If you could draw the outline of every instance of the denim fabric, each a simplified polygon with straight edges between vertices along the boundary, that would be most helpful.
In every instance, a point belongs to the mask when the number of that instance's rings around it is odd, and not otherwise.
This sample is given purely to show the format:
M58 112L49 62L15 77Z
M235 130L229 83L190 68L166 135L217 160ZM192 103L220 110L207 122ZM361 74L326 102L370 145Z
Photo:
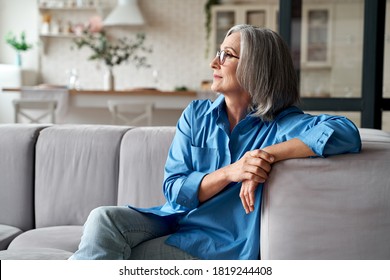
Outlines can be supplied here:
M139 245L141 250L136 251L135 257L153 259L193 259L192 256L179 249L164 243L167 236L174 231L177 225L176 218L172 217L161 217L151 214L144 214L127 207L115 206L103 206L93 210L90 214L84 227L84 232L78 250L69 258L72 260L89 260L93 259L100 260L106 259L115 260L124 260L133 258L132 253L134 248ZM152 239L152 242L144 242Z

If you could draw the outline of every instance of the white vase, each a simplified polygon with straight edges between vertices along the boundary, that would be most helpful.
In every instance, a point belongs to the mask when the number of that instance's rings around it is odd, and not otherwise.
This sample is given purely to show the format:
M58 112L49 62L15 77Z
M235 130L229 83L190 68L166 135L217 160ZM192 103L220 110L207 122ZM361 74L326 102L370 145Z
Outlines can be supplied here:
M113 91L115 87L115 77L114 79L113 71L112 67L108 67L104 75L103 84L103 86L104 90Z

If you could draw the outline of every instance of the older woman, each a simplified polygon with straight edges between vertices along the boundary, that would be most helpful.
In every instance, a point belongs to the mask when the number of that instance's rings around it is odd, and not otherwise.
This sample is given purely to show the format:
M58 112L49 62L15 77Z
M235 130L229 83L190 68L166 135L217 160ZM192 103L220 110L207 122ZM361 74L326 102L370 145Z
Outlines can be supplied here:
M79 249L71 259L131 259L132 248L147 240L153 240L153 256L145 256L160 259L258 259L260 248L259 234L262 187L274 163L285 159L315 156L321 157L348 152L359 152L361 145L359 133L354 124L344 117L326 115L312 116L304 113L295 106L299 101L296 77L288 47L276 33L270 30L246 25L238 25L230 29L211 64L213 71L212 90L222 94L213 102L206 100L195 100L186 108L178 122L175 136L171 146L165 168L164 191L167 201L165 205L148 209L137 209L130 207L103 207L93 210L87 221Z

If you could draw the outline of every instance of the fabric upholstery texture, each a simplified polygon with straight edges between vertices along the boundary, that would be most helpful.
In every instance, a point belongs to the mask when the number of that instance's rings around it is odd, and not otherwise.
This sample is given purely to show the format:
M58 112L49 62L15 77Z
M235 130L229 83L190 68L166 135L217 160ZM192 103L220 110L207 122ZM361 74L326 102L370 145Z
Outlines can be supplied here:
M34 227L34 219L33 198L35 150L35 146L38 135L40 131L44 126L40 125L25 125L21 124L17 125L0 125L0 203L2 211L0 211L0 224L14 226L23 230L27 230Z
M65 125L67 126L54 126L43 130L37 143L35 193L35 206L36 228L61 225L83 225L90 211L98 206L107 205L115 205L117 200L117 192L119 165L119 152L121 140L124 134L129 128L117 126L95 126L91 125L79 126Z
M67 260L72 254L72 252L51 248L24 248L24 249L0 251L0 260Z
M11 241L17 236L22 233L22 230L19 229L15 227L0 224L0 250L4 250L7 249L8 246Z
M362 152L358 154L341 155L322 159L297 159L280 162L275 165L264 189L261 229L261 258L266 259L390 259L390 179L389 175L390 165L390 134L372 130L361 130L362 136Z
M8 250L15 250L29 248L54 248L72 252L76 251L78 247L82 233L82 226L57 226L51 227L40 228L28 231L21 235L15 238L8 248Z
M170 145L174 135L175 127L144 127L142 128L135 128L127 132L123 138L121 148L120 169L119 178L118 205L130 205L138 207L149 207L161 205L165 203L165 198L163 194L162 185L164 173L164 167Z

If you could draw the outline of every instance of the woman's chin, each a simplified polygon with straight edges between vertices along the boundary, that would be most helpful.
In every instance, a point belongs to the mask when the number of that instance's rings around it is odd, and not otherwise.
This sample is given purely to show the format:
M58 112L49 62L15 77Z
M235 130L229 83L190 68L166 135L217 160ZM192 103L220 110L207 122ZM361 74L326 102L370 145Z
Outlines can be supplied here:
M219 87L214 83L213 83L210 88L211 90L211 91L215 92L219 92Z

